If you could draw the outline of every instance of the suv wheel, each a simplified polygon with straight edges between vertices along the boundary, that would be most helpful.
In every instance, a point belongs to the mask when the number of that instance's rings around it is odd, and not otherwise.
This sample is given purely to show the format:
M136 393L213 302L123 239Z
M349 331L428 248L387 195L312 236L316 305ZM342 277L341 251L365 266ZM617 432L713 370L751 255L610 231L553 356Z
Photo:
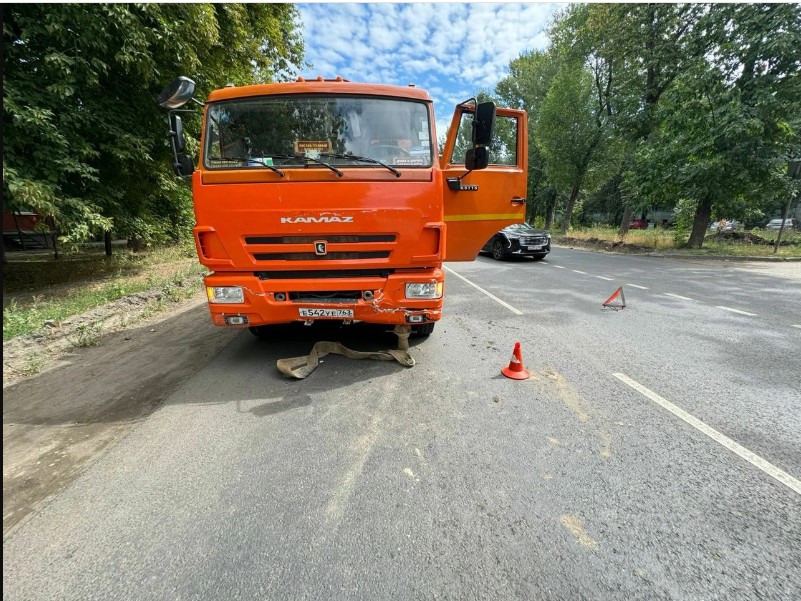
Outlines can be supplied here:
M492 245L492 255L494 259L500 261L505 258L505 250L503 244L500 240L496 239Z

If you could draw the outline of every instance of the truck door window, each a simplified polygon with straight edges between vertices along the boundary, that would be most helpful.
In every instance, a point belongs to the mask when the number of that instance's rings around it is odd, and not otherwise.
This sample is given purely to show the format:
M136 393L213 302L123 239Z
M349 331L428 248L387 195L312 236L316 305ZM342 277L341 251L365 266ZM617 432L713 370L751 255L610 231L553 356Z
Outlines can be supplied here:
M517 119L513 117L496 116L492 139L488 147L489 153L489 164L494 165L503 165L512 166L517 165ZM472 130L473 114L469 112L463 112L461 118L457 136L450 162L454 164L464 164L465 154L472 146L471 136Z
M318 95L310 96L287 96L246 98L212 103L208 109L204 164L209 169L225 169L249 167L258 168L259 162L284 167L305 167L304 157L316 158L324 154L326 162L343 167L377 168L373 164L350 157L364 157L403 167L431 167L433 158L428 105L422 102L387 98Z

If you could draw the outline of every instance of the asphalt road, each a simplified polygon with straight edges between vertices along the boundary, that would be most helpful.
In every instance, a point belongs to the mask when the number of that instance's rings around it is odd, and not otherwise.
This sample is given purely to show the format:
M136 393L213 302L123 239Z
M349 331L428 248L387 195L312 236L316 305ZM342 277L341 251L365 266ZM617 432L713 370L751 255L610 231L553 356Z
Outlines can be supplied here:
M801 264L750 264L614 256L556 248L545 262L488 260L448 265L446 314L429 340L413 344L414 369L383 362L356 362L332 355L305 381L287 381L275 371L275 359L306 354L315 340L336 338L358 350L387 348L395 339L370 328L332 329L284 328L276 342L260 341L243 332L152 415L4 542L3 599L687 599L801 599L801 298ZM513 381L499 375L519 340L531 380ZM600 306L621 285L628 305L620 311Z

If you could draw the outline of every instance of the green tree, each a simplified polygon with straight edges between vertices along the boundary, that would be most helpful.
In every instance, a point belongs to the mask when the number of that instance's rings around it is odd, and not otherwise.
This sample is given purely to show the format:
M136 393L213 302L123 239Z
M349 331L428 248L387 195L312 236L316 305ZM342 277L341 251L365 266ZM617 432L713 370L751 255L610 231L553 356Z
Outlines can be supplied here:
M594 74L596 91L603 104L610 123L610 133L615 139L614 148L620 164L627 164L630 156L644 145L650 145L658 123L656 113L663 95L678 75L684 71L692 55L690 36L699 17L706 9L704 5L681 4L591 4L572 6L551 30L553 44L575 60L583 60ZM624 209L621 221L621 234L626 234L633 210L646 206L651 202L625 177L621 185Z
M651 144L640 148L634 158L628 177L635 187L653 198L685 199L685 205L693 210L692 228L687 245L701 248L713 211L729 217L738 216L788 196L792 184L786 176L787 161L801 152L801 33L801 7L789 5L713 5L699 20L693 31L695 55L665 94L657 115L658 126Z
M546 230L552 228L557 197L556 189L548 179L545 172L545 159L535 142L535 127L541 108L558 68L559 63L552 50L525 52L510 62L508 75L497 84L495 94L505 106L526 110L529 122L528 135L528 158L527 197L529 201L527 205L527 219L533 223L538 214L544 213Z
M556 187L569 192L561 229L563 234L568 231L574 207L603 140L603 127L600 113L594 98L592 77L581 63L565 63L555 77L543 103L536 126L535 139L538 147L546 160L545 171L549 179Z
M3 175L4 196L7 207L28 207L53 218L65 241L77 242L110 228L135 240L163 240L187 231L191 223L191 202L187 185L175 182L170 175L164 113L154 102L161 88L180 73L196 79L200 94L230 82L237 84L268 81L302 62L303 45L296 24L297 8L279 4L48 4L7 4L3 14L3 126L4 130ZM197 128L198 118L188 118L187 126Z
M764 4L714 5L700 22L698 29L700 52L709 63L711 73L706 76L711 85L705 90L708 136L701 139L708 145L714 144L718 177L706 179L701 173L691 179L697 205L688 246L700 248L713 207L729 208L746 198L748 208L772 203L789 195L793 185L786 174L788 160L801 155L801 7L797 4L774 5ZM686 93L700 93L697 82L687 82ZM690 131L696 134L691 141L699 143L700 127Z

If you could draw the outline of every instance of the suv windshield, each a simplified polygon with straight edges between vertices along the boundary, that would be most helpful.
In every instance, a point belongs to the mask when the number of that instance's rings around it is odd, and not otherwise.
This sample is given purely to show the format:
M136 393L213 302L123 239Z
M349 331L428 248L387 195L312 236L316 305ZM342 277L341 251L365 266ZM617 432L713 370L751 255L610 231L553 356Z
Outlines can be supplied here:
M249 167L254 169L303 167L323 159L327 164L343 167L363 167L384 168L380 164L408 167L431 167L433 157L427 105L420 102L385 98L317 95L311 96L288 96L247 98L213 103L208 108L204 164L209 169L239 169Z

